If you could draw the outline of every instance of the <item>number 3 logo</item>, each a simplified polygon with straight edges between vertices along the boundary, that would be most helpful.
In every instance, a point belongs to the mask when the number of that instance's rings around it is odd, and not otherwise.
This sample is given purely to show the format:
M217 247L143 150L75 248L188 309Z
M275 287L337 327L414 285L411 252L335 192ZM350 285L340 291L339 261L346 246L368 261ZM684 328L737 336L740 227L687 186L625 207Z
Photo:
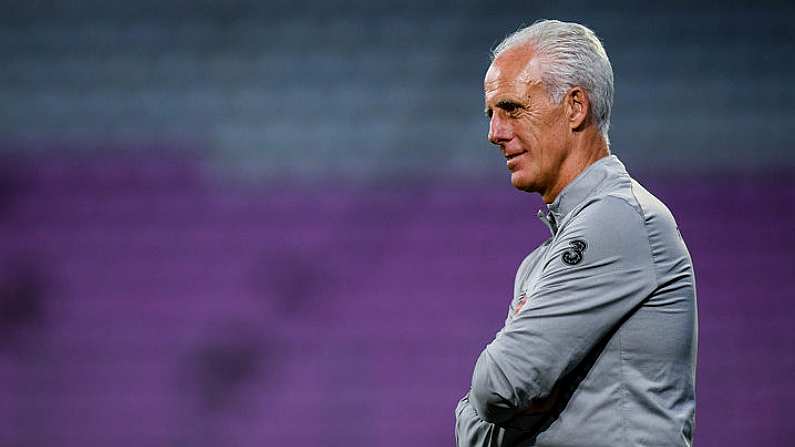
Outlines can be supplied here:
M562 261L566 264L571 265L575 265L581 262L583 258L583 253L586 249L587 245L585 241L580 239L576 239L569 242L570 248L565 251L562 255Z

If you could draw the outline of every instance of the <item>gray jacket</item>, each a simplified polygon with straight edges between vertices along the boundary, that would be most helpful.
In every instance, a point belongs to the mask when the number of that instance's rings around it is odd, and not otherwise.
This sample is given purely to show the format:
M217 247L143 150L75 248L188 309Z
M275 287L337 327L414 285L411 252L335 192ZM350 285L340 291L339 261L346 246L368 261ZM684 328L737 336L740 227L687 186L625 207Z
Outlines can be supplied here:
M695 379L697 336L696 290L691 258L668 208L631 178L620 161L613 154L592 164L564 189L549 207L549 213L538 212L550 229L553 236L527 256L518 269L513 298L505 325L480 355L475 366L470 392L459 402L455 411L457 446L611 446L688 446L692 443L695 415Z

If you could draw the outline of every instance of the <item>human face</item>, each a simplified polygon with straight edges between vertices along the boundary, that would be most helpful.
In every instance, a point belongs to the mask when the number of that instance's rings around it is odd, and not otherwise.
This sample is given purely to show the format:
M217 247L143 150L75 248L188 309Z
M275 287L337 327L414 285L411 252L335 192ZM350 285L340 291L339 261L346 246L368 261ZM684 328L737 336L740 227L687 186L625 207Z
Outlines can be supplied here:
M563 103L555 104L551 101L541 81L539 64L531 48L522 47L505 50L495 59L487 71L484 81L485 103L486 113L490 121L488 140L499 147L506 160L507 167L511 174L511 185L521 190L540 193L545 199L558 182L562 164L568 154L568 130Z

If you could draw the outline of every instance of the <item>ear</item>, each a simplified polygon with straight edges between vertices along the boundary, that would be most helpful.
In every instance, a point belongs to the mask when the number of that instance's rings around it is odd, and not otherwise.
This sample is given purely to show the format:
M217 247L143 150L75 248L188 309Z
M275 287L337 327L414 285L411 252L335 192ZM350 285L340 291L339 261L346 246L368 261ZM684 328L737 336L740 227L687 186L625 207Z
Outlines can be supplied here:
M564 101L566 105L566 115L570 129L575 130L581 129L587 122L590 109L590 101L587 93L582 87L576 86L570 89L566 94Z

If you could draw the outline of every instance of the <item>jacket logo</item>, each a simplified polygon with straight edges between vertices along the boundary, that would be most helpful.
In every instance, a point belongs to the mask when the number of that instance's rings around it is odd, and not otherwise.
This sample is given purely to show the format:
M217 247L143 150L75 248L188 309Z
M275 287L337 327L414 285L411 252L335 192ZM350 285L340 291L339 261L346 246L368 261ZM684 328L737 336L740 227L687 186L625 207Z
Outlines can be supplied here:
M527 301L527 297L525 292L522 292L518 300L513 312L513 316L517 315Z
M582 261L583 257L583 253L586 249L587 245L585 241L581 239L576 239L569 242L570 248L563 252L562 257L562 261L566 264L570 265L574 265L578 264Z

